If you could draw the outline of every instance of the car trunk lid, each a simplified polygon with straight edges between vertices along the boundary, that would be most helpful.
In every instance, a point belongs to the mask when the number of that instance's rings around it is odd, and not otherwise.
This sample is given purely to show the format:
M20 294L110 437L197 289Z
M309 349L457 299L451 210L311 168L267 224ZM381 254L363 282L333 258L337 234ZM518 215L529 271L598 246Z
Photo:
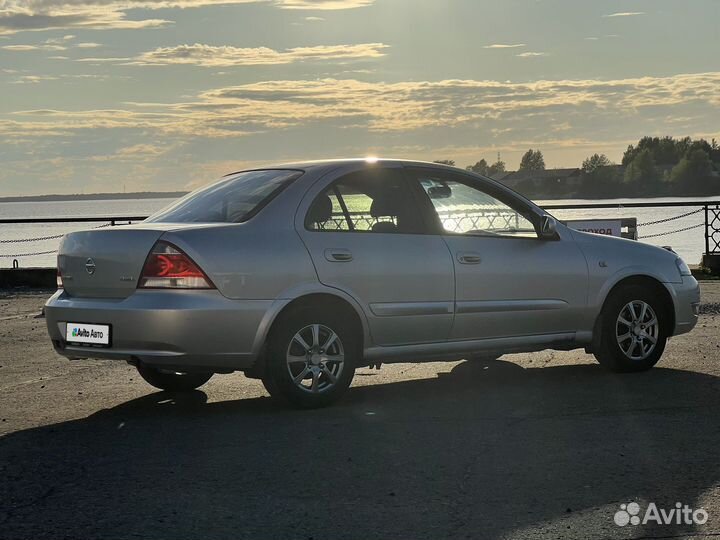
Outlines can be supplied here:
M115 227L105 229L74 232L65 236L60 245L58 257L58 268L62 277L64 289L68 295L76 297L101 298L126 298L135 291L145 262L151 249L164 233L170 230L198 227L203 225L193 224L142 223L134 225Z

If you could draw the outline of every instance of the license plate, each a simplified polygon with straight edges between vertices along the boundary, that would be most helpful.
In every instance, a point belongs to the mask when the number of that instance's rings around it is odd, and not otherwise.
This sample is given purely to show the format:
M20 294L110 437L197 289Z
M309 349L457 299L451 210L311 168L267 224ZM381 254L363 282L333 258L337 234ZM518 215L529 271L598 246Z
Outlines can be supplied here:
M66 342L72 344L77 344L101 346L110 346L110 325L89 324L68 322L66 326Z

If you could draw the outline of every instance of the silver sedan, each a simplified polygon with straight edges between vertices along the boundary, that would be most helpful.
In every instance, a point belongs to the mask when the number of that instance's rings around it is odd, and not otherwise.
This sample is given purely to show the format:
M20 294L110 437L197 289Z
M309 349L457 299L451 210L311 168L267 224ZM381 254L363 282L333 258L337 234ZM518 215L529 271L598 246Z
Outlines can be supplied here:
M572 231L526 198L483 176L435 164L394 160L345 160L289 164L234 173L185 197L139 224L71 233L63 238L58 257L58 291L46 304L47 327L56 352L69 358L102 358L129 361L150 384L172 392L198 388L214 374L242 370L247 376L261 379L270 394L302 407L324 406L338 399L350 385L356 368L391 362L413 362L495 356L510 352L583 348L611 371L628 372L647 370L659 361L669 337L692 330L698 319L699 287L685 263L673 252L632 241Z

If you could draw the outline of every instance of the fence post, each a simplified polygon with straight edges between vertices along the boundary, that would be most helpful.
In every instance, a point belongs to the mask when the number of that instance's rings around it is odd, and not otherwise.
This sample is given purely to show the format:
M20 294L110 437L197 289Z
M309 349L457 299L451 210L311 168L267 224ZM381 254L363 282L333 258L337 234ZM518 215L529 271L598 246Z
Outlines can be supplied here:
M705 255L709 255L710 251L709 246L710 235L709 226L709 205L705 203L704 207L704 211L705 233Z

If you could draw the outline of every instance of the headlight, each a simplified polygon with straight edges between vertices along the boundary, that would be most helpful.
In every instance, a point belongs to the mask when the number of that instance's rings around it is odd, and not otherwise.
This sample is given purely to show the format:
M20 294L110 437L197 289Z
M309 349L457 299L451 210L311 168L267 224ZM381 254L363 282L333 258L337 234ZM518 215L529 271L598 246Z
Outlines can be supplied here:
M681 276L691 276L692 274L689 267L688 266L681 258L677 258L675 261L677 267L679 271Z

